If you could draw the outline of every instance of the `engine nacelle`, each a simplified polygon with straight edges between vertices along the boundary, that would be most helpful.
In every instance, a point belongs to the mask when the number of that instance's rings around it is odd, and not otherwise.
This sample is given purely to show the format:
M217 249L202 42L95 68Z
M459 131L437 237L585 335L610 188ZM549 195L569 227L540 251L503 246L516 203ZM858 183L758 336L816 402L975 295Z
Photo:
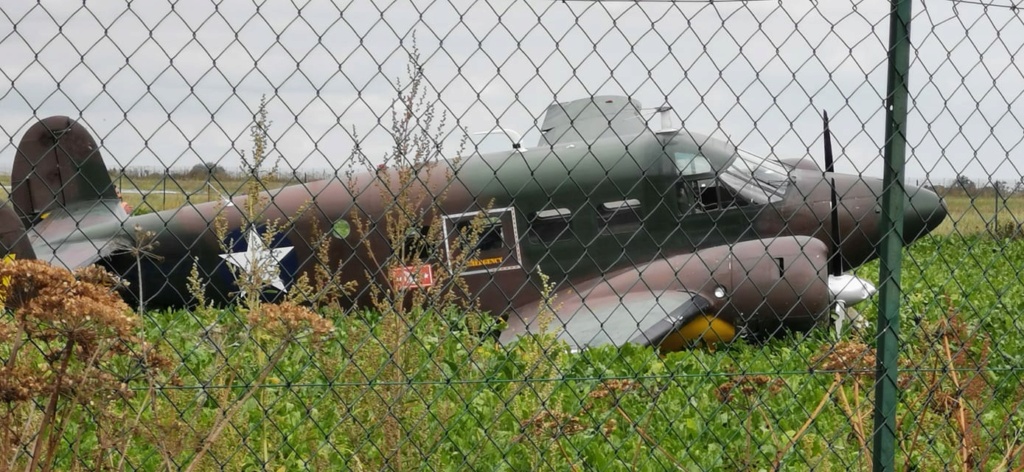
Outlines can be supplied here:
M687 287L704 286L700 293L711 300L717 309L717 319L733 324L740 333L760 338L772 336L782 330L805 331L828 318L830 299L827 270L828 246L814 237L783 237L742 242L727 248L715 248L696 252L686 265L680 273L680 282ZM702 271L706 278L707 270L711 270L711 281L699 281Z

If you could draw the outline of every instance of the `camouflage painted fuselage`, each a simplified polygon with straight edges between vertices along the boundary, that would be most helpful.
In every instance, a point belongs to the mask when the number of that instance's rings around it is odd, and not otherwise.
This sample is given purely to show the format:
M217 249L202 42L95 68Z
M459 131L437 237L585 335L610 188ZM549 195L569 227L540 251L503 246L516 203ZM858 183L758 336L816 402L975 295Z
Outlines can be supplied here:
M857 176L825 175L816 170L789 168L783 198L767 203L749 202L731 195L709 205L681 194L683 181L668 151L676 147L691 148L724 167L734 158L735 150L698 134L641 132L624 140L620 135L589 144L574 143L467 158L450 174L447 162L435 163L406 194L422 196L424 227L435 223L427 207L431 195L440 196L446 228L453 229L466 215L484 211L496 216L501 237L474 256L461 275L484 309L496 314L522 316L524 326L532 322L540 297L540 271L557 283L558 299L564 304L618 303L634 289L697 293L730 286L729 301L720 308L719 317L749 330L773 332L782 326L804 330L821 319L828 305L824 270L833 249L827 227L831 210L829 178L833 178L841 201L839 212L842 241L837 251L847 269L873 259L880 239L878 215L881 181ZM360 289L367 286L367 273L386 283L387 272L376 266L392 254L391 243L383 233L381 218L394 202L381 197L382 187L398 195L396 173L390 169L286 188L265 195L270 204L262 222L294 220L277 245L294 247L294 261L281 267L287 281L323 262L315 257L314 225L330 239L330 270L340 268L339 282L356 281ZM222 257L224 243L210 230L219 211L236 239L241 236L243 198L235 198L233 206L211 203L127 219L123 228L138 226L156 232L160 259L143 258L142 293L149 307L182 305L190 301L185 282L194 261L198 262L204 279L210 281L206 296L227 303L237 289ZM908 204L907 241L936 225L944 217L939 200L932 193L919 190ZM134 281L138 259L124 253L105 260L110 267ZM341 220L353 229L343 238L329 232ZM449 256L441 250L428 259L443 265ZM357 220L372 222L368 235L356 228ZM745 293L740 292L745 282L759 282ZM760 269L766 275L750 277L751 268ZM365 297L357 294L350 303L366 303ZM617 279L619 286L611 291L607 285ZM776 272L764 272L768 261Z
M404 242L391 241L385 229L399 194L421 235L432 225L442 228L442 237L421 262L438 271L455 270L483 309L509 320L504 340L537 328L544 273L556 284L557 318L567 340L579 346L634 341L664 344L665 339L640 339L649 332L676 322L673 313L708 314L744 335L770 335L781 329L807 329L825 318L829 303L827 263L837 257L846 270L878 256L881 180L860 176L824 173L813 166L756 158L710 137L678 130L651 131L636 113L621 115L634 104L615 97L598 97L551 108L539 147L470 157L457 161L438 160L418 168L414 179L401 179L397 168L385 168L261 193L266 208L254 222L259 231L279 223L282 232L269 243L279 270L274 284L287 290L302 273L312 278L318 264L336 274L337 283L356 282L358 289L345 303L366 305L370 277L385 285L395 283L389 261ZM126 218L106 189L98 189L94 199L14 194L36 212L19 211L38 257L72 266L98 261L131 282L126 295L152 308L188 305L195 300L185 287L194 265L207 283L206 298L229 304L239 292L230 263L253 254L249 223L244 217L245 197ZM907 243L928 232L945 218L944 206L933 192L910 188L904 233ZM111 185L94 168L104 168L97 152L85 145L86 159L69 152L85 181L39 186L39 176L23 178L37 187L77 190ZM464 261L451 252L470 220L486 215L476 252ZM147 252L131 251L145 232L152 232L155 244ZM316 250L325 237L329 245L329 260L318 259ZM223 238L212 229L219 219L227 230ZM829 230L833 214L838 220L838 235ZM48 142L27 134L24 142ZM839 202L834 211L831 200L833 190Z

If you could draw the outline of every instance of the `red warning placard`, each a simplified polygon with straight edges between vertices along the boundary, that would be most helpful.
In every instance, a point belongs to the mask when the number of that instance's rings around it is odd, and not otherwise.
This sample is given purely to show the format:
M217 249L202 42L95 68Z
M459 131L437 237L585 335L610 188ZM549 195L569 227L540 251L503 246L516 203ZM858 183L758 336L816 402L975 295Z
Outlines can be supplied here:
M429 287L433 285L432 267L428 264L422 264L424 265L399 267L391 269L391 282L396 289L400 290Z

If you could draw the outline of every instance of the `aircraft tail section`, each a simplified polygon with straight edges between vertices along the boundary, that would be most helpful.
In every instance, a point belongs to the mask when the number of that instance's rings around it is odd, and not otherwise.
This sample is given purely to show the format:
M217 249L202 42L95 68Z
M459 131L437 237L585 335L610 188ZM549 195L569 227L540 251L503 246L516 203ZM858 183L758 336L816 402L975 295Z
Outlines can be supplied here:
M0 259L6 259L10 257L14 257L20 259L35 259L35 254L20 218L14 210L9 204L4 204L0 206Z
M58 209L64 209L75 204L105 200L117 200L116 192L104 163L97 143L85 127L69 117L55 116L40 120L28 129L18 146L12 169L10 201L24 227L31 227L49 212Z
M641 105L636 101L624 96L594 96L594 97L553 104L547 108L544 121L541 128L542 134L539 145L552 145L560 143L581 142L592 142L604 136L625 136L639 133L647 126L641 114Z

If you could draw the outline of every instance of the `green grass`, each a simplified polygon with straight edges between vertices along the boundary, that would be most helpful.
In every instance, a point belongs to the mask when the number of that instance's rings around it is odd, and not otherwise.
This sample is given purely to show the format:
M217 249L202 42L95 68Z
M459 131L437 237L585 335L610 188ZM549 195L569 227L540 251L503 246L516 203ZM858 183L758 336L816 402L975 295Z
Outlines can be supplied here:
M742 342L712 350L702 348L661 356L646 347L599 348L572 355L563 348L540 349L529 339L508 348L460 331L448 334L425 322L406 343L402 356L412 367L396 382L377 378L390 356L374 341L381 333L373 316L335 315L336 336L314 350L301 343L291 348L256 396L248 400L203 463L210 468L257 469L377 470L386 464L403 469L465 470L470 469L525 470L765 470L780 465L787 470L869 470L872 414L873 331L850 335L838 345L827 330L781 338L759 346ZM1024 421L1022 378L1024 289L1020 266L1024 258L1024 240L927 236L905 254L903 284L906 295L901 311L901 373L897 465L902 470L934 470L969 466L992 471L1008 463L1019 467ZM219 406L239 397L261 368L272 340L251 337L236 312L152 312L145 317L145 336L175 361L177 384L160 387L151 404L130 403L155 433L176 428L201 432L215 421ZM131 467L157 469L162 461L152 440L138 439L126 450ZM190 458L188 435L176 433L178 460ZM57 463L68 465L75 448L68 447ZM85 433L76 449L96 447ZM874 322L875 306L865 304L863 311ZM399 419L390 422L380 415L391 410ZM873 279L877 265L859 271Z
M385 351L377 338L387 338L375 314L329 314L337 333L323 344L296 343L287 352L255 394L243 403L201 463L202 469L344 470L417 469L426 464L438 470L490 469L507 470L738 470L784 468L788 470L868 470L871 462L873 331L850 334L839 344L826 329L754 345L739 343L711 350L703 348L661 356L646 347L599 348L572 355L562 347L543 348L528 338L509 348L434 321L421 324L399 354ZM986 227L997 213L982 199L950 196L948 223L904 252L901 319L901 377L898 428L897 469L922 471L948 468L1011 469L1024 464L1024 383L1020 366L1024 363L1024 239L988 237ZM134 397L114 405L114 420L141 425L123 452L128 467L149 470L190 462L200 441L228 406L254 384L278 340L254 335L241 314L232 310L151 312L144 316L144 336L172 361L173 375L153 387L133 382ZM94 427L101 419L82 417L65 430L56 468L100 467L89 459L105 442ZM203 181L182 181L167 188L184 190L178 199L151 194L146 203L160 209L208 199ZM999 212L1000 222L1024 217L1024 197L1013 197ZM386 364L399 356L409 368L398 377L384 374ZM163 181L142 179L132 182L139 190L162 189ZM872 322L878 314L872 300L859 307ZM877 263L858 269L860 276L876 279ZM459 322L459 313L429 315Z
M960 234L964 235L984 233L994 226L1014 225L1018 227L1024 223L1024 195L1017 195L998 199L992 194L977 196L973 198L962 194L948 194L944 198L950 216L936 229L936 234Z

